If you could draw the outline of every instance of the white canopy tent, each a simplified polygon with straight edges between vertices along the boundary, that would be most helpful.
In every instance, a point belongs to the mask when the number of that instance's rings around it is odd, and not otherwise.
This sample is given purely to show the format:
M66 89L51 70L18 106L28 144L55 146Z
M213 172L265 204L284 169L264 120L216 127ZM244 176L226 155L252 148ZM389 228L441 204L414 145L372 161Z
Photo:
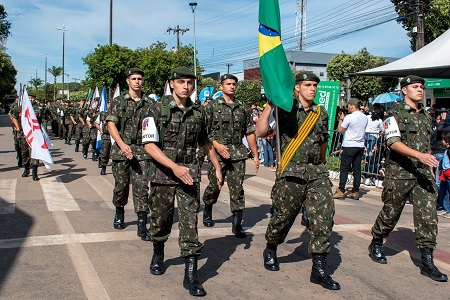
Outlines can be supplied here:
M408 75L415 75L427 78L450 78L450 29L449 29L433 41L419 50L403 58L388 64L375 68L352 74L350 75L363 76L399 77L404 77Z

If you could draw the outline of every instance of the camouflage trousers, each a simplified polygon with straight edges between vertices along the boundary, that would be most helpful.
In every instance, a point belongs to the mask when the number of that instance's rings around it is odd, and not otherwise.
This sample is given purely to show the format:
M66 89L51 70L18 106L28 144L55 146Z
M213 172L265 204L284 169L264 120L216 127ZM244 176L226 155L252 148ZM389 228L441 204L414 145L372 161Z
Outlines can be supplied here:
M71 121L68 127L68 131L67 138L70 140L72 137L74 132L74 128L78 125L72 123Z
M113 192L113 204L117 207L124 207L128 202L129 191L131 182L132 188L133 199L134 205L134 209L136 213L141 212L149 212L149 183L147 175L148 166L149 162L146 160L140 161L133 159L134 160L118 161L113 161L112 168L112 172L115 180L115 184Z
M76 144L80 144L82 138L82 134L83 126L81 123L77 123L75 130L74 139L75 137L75 142Z
M245 160L240 161L226 162L220 162L222 169L222 179L227 182L230 196L230 205L231 211L243 210L245 207L245 199L243 185L246 166ZM215 173L215 169L211 162L209 162L209 167L208 174L209 184L206 188L203 195L203 202L208 205L211 205L216 203L220 193L217 183L217 178Z
M17 136L17 138L19 145L22 157L22 160L23 166L27 167L34 166L38 166L39 164L39 160L37 159L32 159L31 156L31 149L26 140L23 134L23 132L20 132Z
M157 185L152 182L150 198L152 199L151 203L150 226L151 241L154 243L159 242L166 242L171 232L173 222L174 210L174 201L177 201L179 224L179 244L181 252L181 257L200 255L203 244L198 241L198 230L197 226L198 220L198 213L200 202L199 183L195 183L191 186L183 184L177 185Z
M82 146L83 144L83 149L86 149L86 153L88 150L90 145L93 151L94 150L96 149L96 142L97 130L95 127L89 128L86 124L83 128L82 133L83 139Z
M101 147L102 151L100 155L100 164L103 166L107 166L108 163L110 158L111 148L111 139L109 134L103 134L102 137L102 143Z
M22 156L21 149L18 136L19 133L14 130L13 129L14 146L16 153L16 155L18 159L22 160Z
M64 136L64 125L60 122L62 121L59 121L58 126L58 134L59 138L63 138Z
M416 179L406 180L390 180L386 179L383 183L384 187L382 194L383 207L378 216L372 229L372 236L377 239L385 238L393 230L399 219L406 202L408 194L412 197L414 202L413 207L413 214L416 242L419 248L430 248L435 249L436 245L436 239L438 231L438 222L436 209L437 199L437 187L435 181L427 178L421 178L420 180Z
M294 177L278 178L272 189L272 202L276 212L270 220L265 236L268 243L275 245L283 243L298 214L303 203L309 219L308 236L309 234L309 253L313 253L317 254L330 252L330 238L332 231L335 208L332 194L331 181L327 178L323 178L312 181L307 181Z

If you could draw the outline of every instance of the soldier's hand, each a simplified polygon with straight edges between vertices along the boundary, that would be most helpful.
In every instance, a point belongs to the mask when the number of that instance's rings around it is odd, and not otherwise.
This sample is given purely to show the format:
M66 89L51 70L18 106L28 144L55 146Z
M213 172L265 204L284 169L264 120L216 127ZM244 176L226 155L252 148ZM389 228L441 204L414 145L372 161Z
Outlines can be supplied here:
M123 147L121 147L121 150L123 154L127 159L131 160L133 158L133 154L130 146L126 144L125 143Z
M258 157L254 157L253 159L255 163L256 173L259 171L260 163L259 159Z
M214 171L216 172L217 183L219 188L219 191L223 185L223 183L222 172L220 168L219 170Z
M181 180L184 183L188 185L193 185L193 179L191 175L190 176L190 172L189 168L182 166L177 165L173 170L175 176Z
M218 143L217 142L217 146L215 146L216 151L224 158L227 159L231 158L230 157L230 153L229 155L228 149L225 145Z
M437 167L439 166L439 162L437 160L434 155L425 153L420 153L419 158L418 156L419 161L426 165L430 166L431 167Z

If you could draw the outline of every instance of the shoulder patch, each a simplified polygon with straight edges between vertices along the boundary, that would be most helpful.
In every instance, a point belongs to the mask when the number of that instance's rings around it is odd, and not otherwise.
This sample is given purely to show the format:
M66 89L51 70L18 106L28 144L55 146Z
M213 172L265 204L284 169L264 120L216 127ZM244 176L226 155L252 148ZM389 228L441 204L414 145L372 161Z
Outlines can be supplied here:
M401 137L400 131L398 126L397 122L393 116L390 116L384 120L383 124L385 131L386 139L388 139L392 137Z
M143 144L151 142L159 142L159 134L153 117L145 117L142 123L142 142Z

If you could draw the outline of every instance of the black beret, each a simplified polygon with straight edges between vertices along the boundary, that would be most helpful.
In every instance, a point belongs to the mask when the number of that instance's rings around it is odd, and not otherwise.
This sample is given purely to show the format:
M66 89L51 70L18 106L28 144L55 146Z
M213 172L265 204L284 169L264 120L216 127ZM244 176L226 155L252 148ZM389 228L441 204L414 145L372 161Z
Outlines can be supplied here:
M236 81L236 83L238 82L238 78L235 76L231 74L225 74L220 77L220 82L222 82L227 79L232 79Z
M190 78L195 79L196 77L193 71L190 69L186 67L177 67L173 69L172 69L170 73L170 80L175 79L186 78Z
M402 88L410 84L416 83L420 83L424 84L425 83L425 79L421 77L414 75L409 75L405 77L400 81L401 88Z
M318 78L314 73L305 71L300 71L302 72L297 73L295 77L295 81L297 82L302 81L314 81L318 83L320 82L319 76Z
M127 73L127 77L128 77L135 74L139 74L143 76L144 76L144 72L141 69L137 68L130 68L128 72Z

